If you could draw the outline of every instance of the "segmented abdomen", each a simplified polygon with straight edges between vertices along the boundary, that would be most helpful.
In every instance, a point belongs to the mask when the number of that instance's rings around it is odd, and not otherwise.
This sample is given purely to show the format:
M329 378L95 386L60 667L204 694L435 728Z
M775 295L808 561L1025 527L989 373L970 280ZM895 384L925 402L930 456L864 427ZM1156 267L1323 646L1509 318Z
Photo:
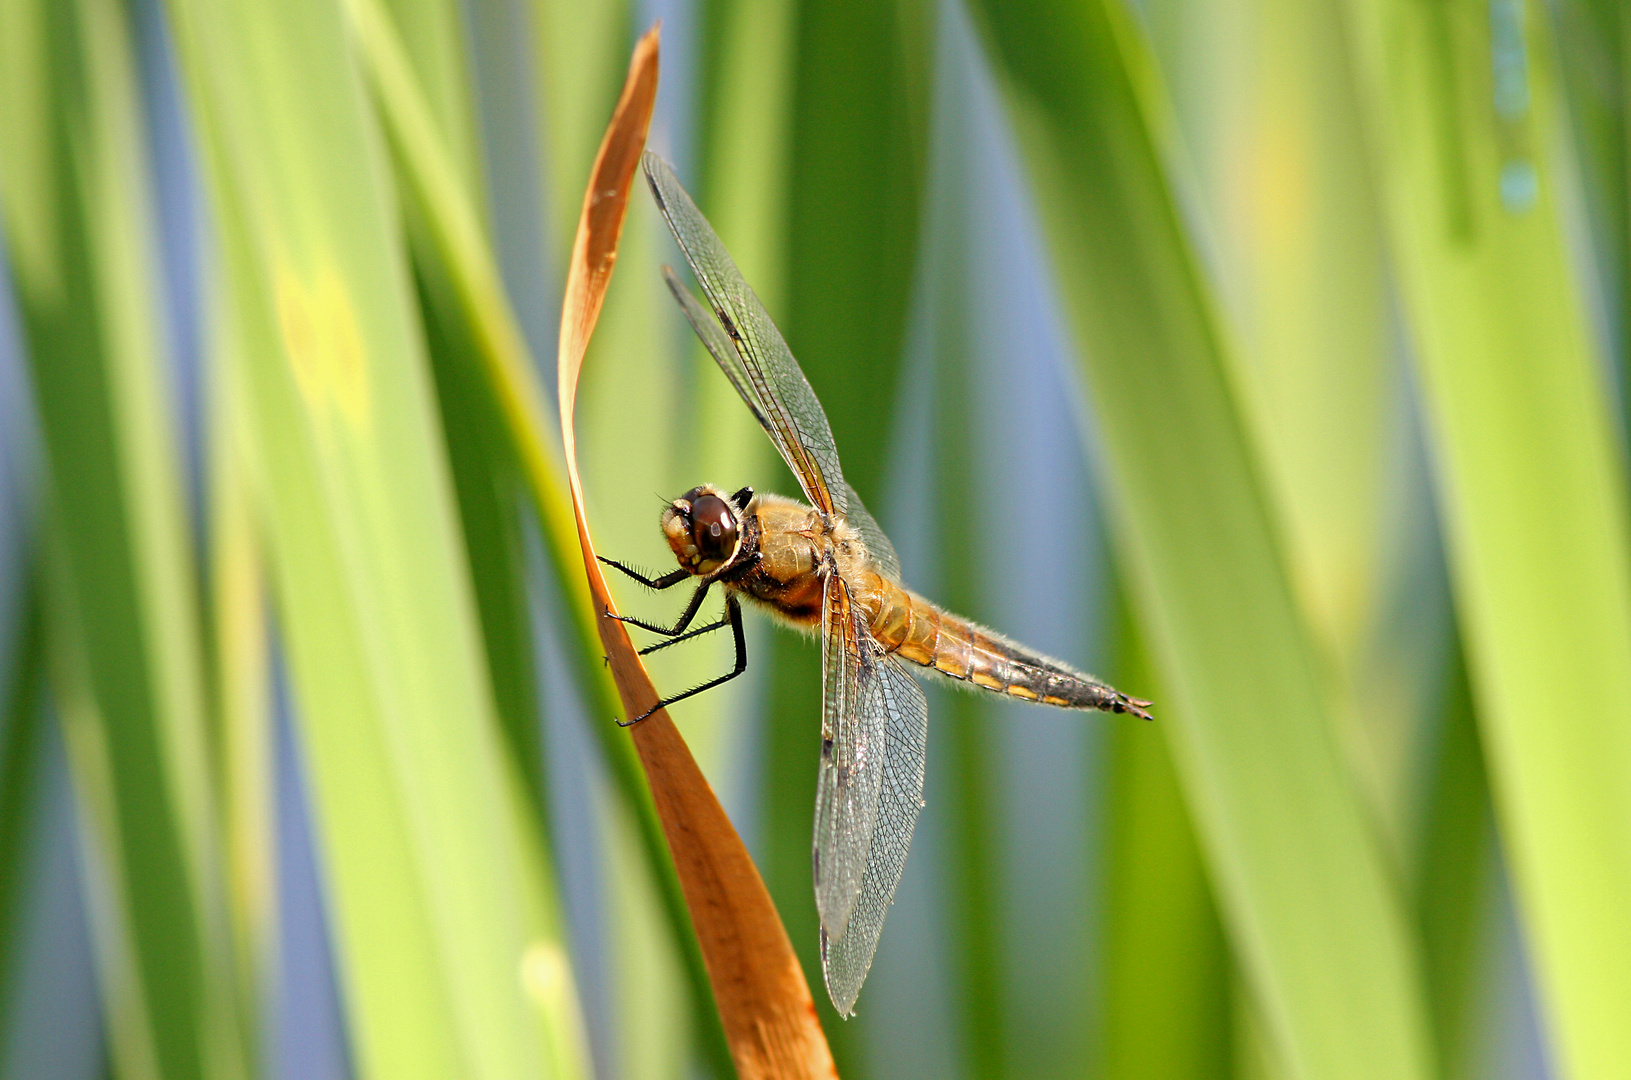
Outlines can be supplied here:
M864 610L875 638L892 654L955 679L1021 699L1061 707L1141 712L1136 703L1104 684L949 612L877 575L867 575L875 588L861 591Z

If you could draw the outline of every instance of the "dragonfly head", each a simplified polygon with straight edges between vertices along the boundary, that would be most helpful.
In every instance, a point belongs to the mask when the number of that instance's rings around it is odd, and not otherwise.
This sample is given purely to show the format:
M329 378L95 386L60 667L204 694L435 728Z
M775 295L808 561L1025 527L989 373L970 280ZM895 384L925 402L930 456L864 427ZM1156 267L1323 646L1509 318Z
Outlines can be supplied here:
M661 519L662 532L681 566L696 575L705 576L715 573L731 563L740 551L743 531L741 525L742 505L713 485L702 485L691 490L665 507Z

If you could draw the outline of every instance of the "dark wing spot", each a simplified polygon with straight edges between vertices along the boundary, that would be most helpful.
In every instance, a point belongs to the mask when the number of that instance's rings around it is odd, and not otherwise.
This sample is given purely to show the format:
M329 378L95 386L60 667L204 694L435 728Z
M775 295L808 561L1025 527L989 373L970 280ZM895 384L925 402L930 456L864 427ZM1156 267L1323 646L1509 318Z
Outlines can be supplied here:
M822 739L822 755L823 759L830 759L834 744L833 739Z
M819 848L812 850L813 874L813 878L816 885L819 886L821 882L820 861L820 855Z
M739 342L742 340L740 334L728 312L721 307L716 307L715 310L718 318L729 336L735 341Z

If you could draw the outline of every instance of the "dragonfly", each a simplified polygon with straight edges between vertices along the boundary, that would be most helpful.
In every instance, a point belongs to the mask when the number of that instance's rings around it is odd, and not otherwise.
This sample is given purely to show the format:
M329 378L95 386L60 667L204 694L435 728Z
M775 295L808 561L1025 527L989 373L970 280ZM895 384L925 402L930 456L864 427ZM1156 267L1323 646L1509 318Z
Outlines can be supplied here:
M642 166L656 204L702 289L706 308L666 265L663 276L689 323L795 475L806 501L702 484L664 506L659 524L679 568L655 578L609 558L601 561L654 590L697 582L679 619L671 626L605 613L666 639L641 651L645 654L728 627L734 635L735 663L730 672L670 697L624 725L737 677L748 667L741 614L744 601L820 639L822 654L821 736L812 862L822 967L829 996L841 1017L851 1016L902 873L923 798L928 709L914 670L1036 704L1150 717L1150 701L1133 698L1094 678L939 607L903 586L896 550L845 479L825 412L769 315L666 161L647 151ZM711 624L690 628L712 586L724 591L724 613Z

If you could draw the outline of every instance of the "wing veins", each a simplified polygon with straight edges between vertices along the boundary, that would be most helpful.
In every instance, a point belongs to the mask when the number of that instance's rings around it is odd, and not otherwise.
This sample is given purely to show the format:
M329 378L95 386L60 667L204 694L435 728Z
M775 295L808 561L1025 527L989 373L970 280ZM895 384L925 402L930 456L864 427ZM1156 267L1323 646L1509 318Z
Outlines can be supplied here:
M878 805L883 779L884 732L873 723L878 717L863 710L860 694L866 656L852 601L843 579L832 573L825 582L823 612L823 747L818 776L813 862L817 905L824 933L842 937L862 889L869 852L878 821Z
M843 513L847 508L842 472L826 416L777 328L710 226L663 160L648 151L643 160L648 182L664 218L726 334L718 335L701 331L685 298L676 290L675 295L712 354L799 479L807 498L824 513ZM731 341L729 354L721 348L720 335Z
M730 337L761 401L769 404L771 412L775 413L784 456L796 456L799 461L789 460L789 464L800 478L807 495L826 513L834 512L832 490L818 463L814 460L797 424L788 413L785 405L766 379L761 359L747 337L739 333ZM723 320L728 317L716 300L715 311ZM703 283L704 290L708 292L708 285Z
M849 1016L874 957L885 918L902 874L922 802L928 710L921 688L895 658L882 656L881 650L871 654L861 672L860 709L880 714L885 720L878 809L859 890L846 926L836 934L823 927L820 941L824 978L838 1012Z
M664 265L662 269L665 281L699 339L714 359L760 426L777 441L770 422L765 416L757 400L757 394L744 379L746 373L741 368L733 345L722 329L720 323L709 318L708 313L685 285L681 283L671 267Z

